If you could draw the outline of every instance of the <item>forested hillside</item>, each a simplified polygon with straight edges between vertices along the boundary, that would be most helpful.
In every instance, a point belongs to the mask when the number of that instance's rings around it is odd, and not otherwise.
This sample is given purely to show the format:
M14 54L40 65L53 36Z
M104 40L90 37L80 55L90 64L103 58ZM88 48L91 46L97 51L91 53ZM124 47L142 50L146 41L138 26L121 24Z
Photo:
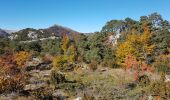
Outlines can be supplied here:
M55 25L49 28L43 29L38 29L28 28L6 35L5 31L0 31L0 95L0 99L4 100L12 98L12 100L63 100L131 100L166 100L170 99L170 31L170 23L159 14L157 13L153 13L146 16L142 16L137 20L127 18L120 20L114 19L109 21L97 32L87 34L78 32L61 26Z

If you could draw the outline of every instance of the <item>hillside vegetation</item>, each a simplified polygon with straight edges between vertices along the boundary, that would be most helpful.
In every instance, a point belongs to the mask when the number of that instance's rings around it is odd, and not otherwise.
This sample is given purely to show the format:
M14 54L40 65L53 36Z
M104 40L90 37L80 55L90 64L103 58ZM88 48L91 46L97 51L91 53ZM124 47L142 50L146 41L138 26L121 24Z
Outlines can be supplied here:
M130 18L126 18L123 20L117 20L115 19L107 22L103 27L101 31L89 34L85 34L77 32L68 28L56 25L46 29L37 29L29 28L14 32L4 37L0 37L0 100L54 100L165 100L170 100L170 31L170 23L166 20L162 18L160 14L156 13L153 13L147 16L141 16L139 22Z

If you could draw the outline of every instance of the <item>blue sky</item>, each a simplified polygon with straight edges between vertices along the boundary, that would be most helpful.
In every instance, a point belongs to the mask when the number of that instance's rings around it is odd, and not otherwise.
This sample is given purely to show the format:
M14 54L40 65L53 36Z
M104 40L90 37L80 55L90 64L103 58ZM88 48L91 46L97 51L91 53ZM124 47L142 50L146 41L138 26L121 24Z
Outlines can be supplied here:
M127 17L130 17L134 19L138 20L140 16L145 15L147 15L151 13L156 12L160 13L165 19L170 20L170 0L1 0L0 7L0 28L7 29L17 30L22 29L27 27L38 28L46 28L55 24L57 24L71 28L80 32L90 32L99 31L106 22L112 19L123 19Z

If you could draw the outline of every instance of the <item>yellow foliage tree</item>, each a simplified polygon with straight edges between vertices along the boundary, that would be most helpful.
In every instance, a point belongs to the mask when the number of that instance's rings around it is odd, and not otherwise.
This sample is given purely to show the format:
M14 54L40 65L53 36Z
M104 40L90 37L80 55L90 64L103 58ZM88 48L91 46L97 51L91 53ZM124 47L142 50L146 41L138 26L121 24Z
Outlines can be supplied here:
M14 58L13 58L16 63L19 67L24 67L26 62L31 56L29 52L23 51L21 51L19 52L15 54L14 53Z
M55 70L62 70L66 68L69 63L67 62L74 62L76 58L77 52L76 53L77 50L75 46L76 45L71 44L73 45L70 45L70 41L68 36L66 35L64 35L62 40L61 43L61 47L64 52L64 54L63 55L59 55L55 57L54 56L53 62L53 66Z
M63 49L64 53L65 55L69 46L69 41L70 43L69 37L66 35L64 35L62 40L61 43L62 51Z
M135 54L136 50L134 47L134 45L139 39L138 40L139 36L136 34L130 34L132 35L128 35L126 41L120 44L119 45L116 52L116 56L119 64L123 63L127 55L131 54Z
M126 39L125 42L121 43L120 44L118 47L116 52L117 60L119 64L123 64L127 55L131 54L137 58L139 60L146 60L148 54L151 54L153 51L154 45L151 45L150 40L151 35L152 35L148 29L147 26L145 30L144 28L144 32L142 34L138 34L132 33L134 34L129 34Z
M152 45L150 41L149 41L152 34L147 31L143 31L145 32L140 36L140 40L139 40L142 46L141 51L142 49L142 55L144 55L144 59L146 59L147 54L151 54L153 51L154 45Z
M73 45L71 45L68 50L68 61L73 62L75 61L77 53L76 51L76 47Z
M59 55L53 58L53 68L56 70L63 70L67 67L69 63L67 62L74 62L76 58L77 53L76 52L76 47L73 45L71 45L68 49L66 54L62 55Z
M53 61L52 65L53 63L53 68L58 70L61 69L66 61L64 56L60 55L55 57L54 57Z

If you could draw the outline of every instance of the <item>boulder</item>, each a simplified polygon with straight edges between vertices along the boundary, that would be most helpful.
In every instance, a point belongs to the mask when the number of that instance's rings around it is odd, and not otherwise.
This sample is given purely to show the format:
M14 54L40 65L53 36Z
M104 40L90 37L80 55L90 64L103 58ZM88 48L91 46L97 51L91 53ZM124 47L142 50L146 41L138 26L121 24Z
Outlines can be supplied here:
M44 83L36 84L31 84L25 85L24 90L27 91L31 91L39 89L43 87L46 87L47 85L45 82Z
M61 90L55 90L57 91L53 92L52 96L55 98L57 98L57 100L64 100L68 98L69 96Z
M170 75L165 75L165 82L170 82Z
M78 98L74 99L75 100L82 100L82 97L76 97Z

